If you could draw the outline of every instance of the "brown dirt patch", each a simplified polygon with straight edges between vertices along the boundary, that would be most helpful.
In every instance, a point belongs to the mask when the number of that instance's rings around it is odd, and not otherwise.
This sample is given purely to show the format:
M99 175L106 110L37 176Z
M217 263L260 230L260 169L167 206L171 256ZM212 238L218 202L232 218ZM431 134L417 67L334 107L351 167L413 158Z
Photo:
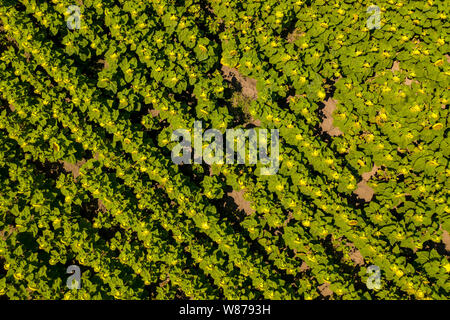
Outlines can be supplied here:
M244 126L246 126L250 124L256 127L260 127L261 125L261 121L258 119L254 119L251 117L250 121L245 124Z
M322 110L322 111L324 115L323 121L320 126L321 126L322 132L326 132L327 133L331 136L339 136L343 134L343 132L338 128L333 126L333 122L334 120L332 116L333 113L337 106L337 100L335 100L331 98L330 97L327 101L323 101L323 102L325 106Z
M416 80L412 80L408 78L405 78L404 84L410 86L411 86L412 83L418 84L420 83Z
M245 211L244 212L248 215L252 215L255 211L255 210L251 208L251 202L248 201L244 199L244 195L245 191L243 190L237 191L233 190L233 191L226 194L231 197L232 197L239 210Z
M257 99L258 93L256 87L257 80L252 78L241 75L236 68L232 68L222 65L222 68L221 68L224 79L231 82L244 96L255 100Z
M18 228L16 227L11 226L13 225L8 225L8 229L3 229L5 230L0 231L0 239L4 240L3 241L7 240L8 237L15 232L17 232Z
M382 167L375 165L374 165L371 171L369 172L363 173L362 176L363 181L364 181L368 182L372 177L376 175L377 171Z
M98 201L98 210L104 213L107 212L107 209L104 204L99 198Z
M294 219L293 213L292 212L288 212L288 216L286 220L284 221L283 226L287 226L292 219Z
M15 44L16 47L19 47L19 45L16 39L7 35L6 36L7 40ZM4 27L2 25L0 28L0 31L4 32L2 31L4 31Z
M67 172L71 172L73 175L75 182L80 173L79 173L81 166L85 164L86 162L86 160L84 158L83 160L77 161L76 165L66 161L60 161L63 165L64 170Z
M152 116L153 117L157 117L159 115L160 111L155 109L148 109L148 114L149 112Z
M160 283L159 282L159 287L163 287L167 285L169 283L170 279L169 273L168 275L167 273L166 279Z
M299 269L300 272L304 272L310 269L310 267L306 264L307 263L303 261L300 267L300 271Z
M443 230L442 238L442 242L444 243L446 251L450 252L450 234L445 230Z
M355 265L360 266L364 265L365 261L364 262L364 258L358 249L351 243L347 243L347 244L351 249L351 251L349 255L351 259L354 263Z
M286 38L289 43L295 42L298 39L304 35L305 35L305 32L301 32L300 30L296 29L294 31L289 34L288 34L287 38Z
M289 104L290 103L292 99L297 98L302 96L302 95L301 95L295 94L297 95L292 96L294 95L291 95L286 98L286 102ZM305 96L304 94L303 97L304 96Z
M103 64L103 69L107 69L109 68L109 64L106 60L102 59L99 59L97 62L97 63L102 64Z
M24 52L24 55L28 63L30 61L31 55L29 52Z
M391 69L392 72L400 71L400 65L399 61L395 61L394 60L393 65Z
M354 192L358 197L366 202L370 202L372 198L374 193L373 189L369 186L367 184L365 181L362 181L357 184L357 188Z
M323 297L330 297L333 293L333 292L330 288L330 284L328 283L324 283L318 287L319 292L320 292Z
M367 183L376 173L380 167L375 165L374 165L371 171L362 174L362 180L357 184L357 188L354 192L357 196L359 198L365 201L366 202L370 202L374 194L374 191Z

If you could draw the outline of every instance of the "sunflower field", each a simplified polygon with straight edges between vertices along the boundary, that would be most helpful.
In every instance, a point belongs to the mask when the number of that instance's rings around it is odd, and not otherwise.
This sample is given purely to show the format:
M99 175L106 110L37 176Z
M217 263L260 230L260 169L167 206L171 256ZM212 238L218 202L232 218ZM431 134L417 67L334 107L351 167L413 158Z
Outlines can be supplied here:
M446 0L381 0L372 3L360 0L248 0L2 0L0 4L0 300L52 299L225 300L314 300L448 299L450 295L449 120L450 80L450 5ZM193 130L195 120L203 122L203 129L266 129L279 131L279 168L275 175L261 175L262 164L216 163L175 164L170 156L176 142L170 137L176 129Z

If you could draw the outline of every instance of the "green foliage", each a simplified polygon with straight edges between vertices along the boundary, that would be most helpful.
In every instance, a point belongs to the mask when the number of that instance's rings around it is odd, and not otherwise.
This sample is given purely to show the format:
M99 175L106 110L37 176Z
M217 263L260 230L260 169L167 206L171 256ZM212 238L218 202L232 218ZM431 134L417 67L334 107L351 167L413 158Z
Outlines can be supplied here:
M114 1L84 0L81 5L81 29L71 30L66 27L68 0L3 1L0 7L0 214L0 295L12 299L267 299L324 299L318 287L325 284L332 292L330 299L448 299L450 265L442 244L443 232L450 232L448 108L449 92L448 7L445 1L380 1L381 29L367 29L367 4L362 1L191 1ZM194 120L202 120L205 128L224 130L237 123L280 129L280 171L274 176L259 176L260 165L175 166L170 159L172 130L193 128ZM323 102L336 101L333 123L343 134L330 136L319 130L324 117ZM66 286L68 265L81 266L81 290L69 290ZM381 290L366 288L369 265L381 267ZM363 178L375 194L370 201L359 201L354 193ZM224 66L239 73L240 88L226 79ZM247 97L246 90L257 91L257 97ZM362 177L373 169L370 179Z

